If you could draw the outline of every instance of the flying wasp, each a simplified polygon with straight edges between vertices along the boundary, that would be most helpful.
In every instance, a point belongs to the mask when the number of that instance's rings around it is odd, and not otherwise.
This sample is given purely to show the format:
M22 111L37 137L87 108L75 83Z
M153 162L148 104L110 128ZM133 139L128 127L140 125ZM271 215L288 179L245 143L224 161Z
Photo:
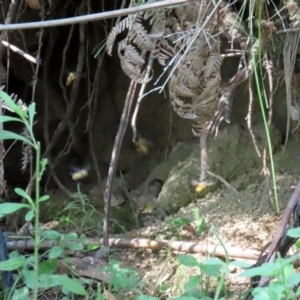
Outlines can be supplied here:
M90 167L88 166L85 168L80 168L73 166L70 167L70 171L69 173L73 181L77 181L81 180L85 178L89 175L89 171Z

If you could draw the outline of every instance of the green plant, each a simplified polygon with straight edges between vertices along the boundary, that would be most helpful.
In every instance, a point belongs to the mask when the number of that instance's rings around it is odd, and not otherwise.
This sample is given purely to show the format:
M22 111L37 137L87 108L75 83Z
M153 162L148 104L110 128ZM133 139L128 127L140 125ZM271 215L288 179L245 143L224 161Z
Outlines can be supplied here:
M253 300L279 300L286 299L295 300L299 298L300 292L300 287L296 287L300 284L300 274L296 273L292 263L298 259L299 259L299 255L295 255L286 259L282 258L278 255L276 261L272 263L265 263L258 267L252 268L244 271L240 276L245 277L264 276L268 277L272 277L275 279L266 287L256 287L252 292L253 297L254 296Z
M19 270L19 274L16 278L14 285L6 297L6 299L29 299L30 290L33 292L33 299L38 299L38 293L40 289L44 289L56 286L60 286L65 294L72 292L76 294L85 295L87 294L80 281L76 279L72 279L65 275L53 274L57 266L58 258L63 252L61 246L54 247L48 252L49 258L40 262L39 254L40 243L45 240L70 241L70 237L75 235L62 235L55 231L50 230L46 231L41 234L39 228L40 203L49 199L49 195L40 195L40 182L47 164L47 159L41 159L40 143L35 138L33 130L33 123L35 112L35 103L32 103L27 107L19 100L16 104L9 95L0 90L0 96L6 105L16 116L12 116L0 115L0 122L19 122L23 124L27 133L27 137L3 129L0 133L0 140L4 140L11 139L21 141L26 144L31 146L35 152L35 194L33 198L25 191L16 187L15 192L28 202L26 203L0 203L0 218L15 212L21 209L26 209L28 210L25 216L27 222L34 220L34 254L26 257L16 252L11 253L9 260L0 263L0 270L5 271ZM80 244L67 242L63 247L76 249L81 248ZM16 288L20 279L24 280L24 286Z
M93 220L97 219L102 220L103 218L103 214L99 212L95 209L94 205L90 203L88 196L82 193L80 189L80 185L78 183L76 193L74 193L70 196L72 200L67 204L63 210L63 212L67 212L69 214L66 216L64 216L60 219L73 225L76 224L77 228L78 226L80 231L83 227L88 226L93 226L96 224ZM97 230L100 231L102 230L102 223L97 221L97 225L99 223L99 227L97 226ZM79 218L80 222L77 221Z

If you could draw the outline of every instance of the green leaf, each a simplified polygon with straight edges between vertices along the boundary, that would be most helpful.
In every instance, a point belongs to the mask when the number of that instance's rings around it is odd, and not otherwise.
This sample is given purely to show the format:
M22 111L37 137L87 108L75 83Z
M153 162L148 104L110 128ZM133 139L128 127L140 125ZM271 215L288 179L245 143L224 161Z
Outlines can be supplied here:
M287 282L290 288L292 288L294 286L299 284L300 282L300 274L298 273L293 273L295 274L291 274L287 279Z
M79 280L75 279L71 279L68 277L64 275L52 275L53 279L55 279L59 281L63 287L69 290L69 291L79 295L86 295L86 292L83 286Z
M202 266L203 264L206 265L223 265L224 263L224 262L217 258L210 258L201 262Z
M43 261L40 263L39 264L39 274L52 274L56 271L58 264L58 263L57 259L50 259Z
M51 259L59 257L63 252L63 249L59 246L56 246L52 247L49 251L49 258L51 258Z
M52 240L56 240L60 238L61 238L61 234L58 232L54 230L47 230L43 232L42 235L45 239Z
M144 295L140 295L135 299L138 300L160 300L160 298L150 296Z
M78 251L84 250L84 246L81 244L75 241L71 242L66 242L65 241L64 246L67 248L71 250Z
M36 105L34 102L32 103L28 106L29 123L29 124L32 129L34 116L35 114L35 109Z
M252 295L254 296L253 300L274 300L276 299L272 299L269 294L267 289L266 288L258 287L253 290Z
M45 195L41 196L38 200L39 203L45 201L49 199L51 197L48 195Z
M25 220L28 222L32 220L34 216L34 210L30 210L26 213L25 218Z
M27 287L23 287L19 289L16 289L13 294L11 299L14 300L20 300L29 299L29 289Z
M23 136L10 131L2 130L0 130L0 140L6 140L10 139L17 140L24 142L34 147L34 145L30 140Z
M18 118L4 115L1 115L0 118L0 123L9 122L11 121L16 122L22 122L22 120Z
M240 277L244 277L263 276L275 276L278 270L278 266L274 263L264 263L264 264L258 267L251 268L244 271L240 274L239 275Z
M39 288L50 288L54 287L61 286L61 282L56 278L54 278L53 274L40 274L38 278L39 282Z
M210 265L202 264L201 262L200 266L201 272L202 272L207 275L214 277L219 277L221 276L221 272L220 269L222 265Z
M63 240L73 240L78 239L78 234L73 232L69 233L68 233L64 235L63 236Z
M181 255L177 257L177 258L181 264L182 264L188 267L192 267L199 266L199 264L197 260L197 259L190 255Z
M11 203L7 202L5 203L1 203L0 206L0 218L1 218L6 215L13 213L23 208L26 208L31 209L31 206L27 204L17 203Z
M16 270L16 269L25 267L28 264L26 259L22 256L18 256L20 257L14 257L9 259L5 261L0 262L0 270L5 271L11 271Z
M15 188L14 190L16 194L17 194L24 198L34 207L34 203L32 199L24 190L19 188Z
M28 287L31 289L33 289L35 284L34 275L34 271L32 270L24 270L23 275L25 279L26 285Z
M20 114L19 113L20 108L18 106L6 92L2 91L0 91L0 96L7 106L16 113Z
M200 275L196 275L194 276L190 276L188 281L184 284L184 290L187 291L197 288L201 282L201 277Z
M252 264L247 262L241 261L233 261L228 264L230 265L242 268L248 268L252 266Z
M288 230L287 233L288 236L295 238L300 238L300 229L298 226L297 228L293 228Z

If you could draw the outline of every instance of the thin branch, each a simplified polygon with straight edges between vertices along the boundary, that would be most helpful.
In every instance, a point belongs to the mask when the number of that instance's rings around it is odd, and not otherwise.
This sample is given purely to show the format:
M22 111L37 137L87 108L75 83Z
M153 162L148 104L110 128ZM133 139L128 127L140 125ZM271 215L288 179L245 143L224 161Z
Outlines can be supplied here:
M2 44L6 47L20 55L26 59L36 64L36 58L33 57L17 47L5 41L2 41Z
M14 23L14 22L16 18L17 12L20 5L20 0L15 0L17 1L11 1L11 2L7 16L5 22L6 25L2 25L2 26L6 26L8 24ZM5 52L5 46L4 48L2 44L0 44L0 63L2 60L3 56ZM1 42L7 38L7 32L3 32L1 35L0 40Z
M132 80L129 87L124 106L119 126L118 131L115 138L115 142L113 147L109 169L105 192L104 197L104 213L103 236L103 247L95 253L95 258L99 259L106 254L109 248L109 218L111 199L111 195L114 177L115 176L116 168L117 163L122 142L124 135L126 131L132 105L136 89L137 83Z
M158 8L162 8L170 6L173 8L173 5L178 5L187 3L192 1L190 0L164 0L166 1L157 2L149 4L142 5L137 7L132 7L124 9L119 10L93 14L57 20L51 20L47 21L33 22L14 24L4 25L0 25L0 31L16 30L38 28L54 27L80 23L84 23L122 16L127 15L134 14L149 10L153 10Z

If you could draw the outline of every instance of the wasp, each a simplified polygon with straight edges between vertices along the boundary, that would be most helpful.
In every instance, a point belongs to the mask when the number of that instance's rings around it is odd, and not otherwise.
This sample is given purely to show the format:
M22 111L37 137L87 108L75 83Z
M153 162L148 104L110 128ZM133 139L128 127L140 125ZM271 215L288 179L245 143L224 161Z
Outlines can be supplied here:
M85 178L89 175L89 166L85 168L80 168L73 166L71 166L70 169L71 169L69 173L73 181L77 181L81 180Z

